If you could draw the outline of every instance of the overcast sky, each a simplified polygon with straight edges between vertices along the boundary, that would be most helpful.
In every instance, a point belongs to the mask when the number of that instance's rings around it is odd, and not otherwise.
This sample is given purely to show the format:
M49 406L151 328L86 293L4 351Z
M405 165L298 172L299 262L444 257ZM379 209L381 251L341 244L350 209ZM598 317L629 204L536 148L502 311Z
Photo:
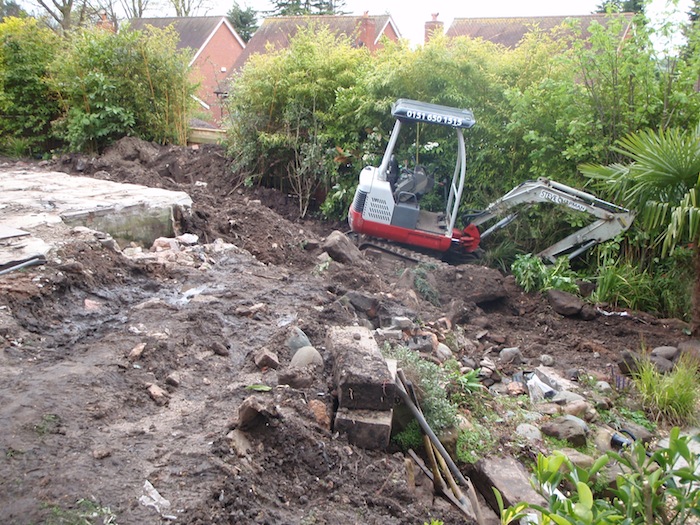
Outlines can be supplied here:
M423 43L424 23L431 19L431 13L439 13L439 20L443 21L447 29L454 18L517 16L573 15L583 15L592 13L603 0L486 0L477 1L439 0L346 0L344 9L350 14L361 15L367 10L371 16L389 13L396 24L402 36L414 43ZM241 7L250 7L259 12L272 9L267 0L237 0ZM653 0L652 12L662 11L667 0ZM691 0L680 0L681 5L678 12L684 15ZM231 7L225 7L222 12L209 12L213 15L224 14Z

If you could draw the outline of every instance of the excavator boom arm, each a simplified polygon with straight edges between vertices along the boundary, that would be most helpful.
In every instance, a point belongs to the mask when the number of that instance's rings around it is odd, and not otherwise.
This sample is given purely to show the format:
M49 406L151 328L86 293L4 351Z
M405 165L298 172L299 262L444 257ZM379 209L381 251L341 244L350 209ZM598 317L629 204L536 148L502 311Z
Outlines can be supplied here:
M560 256L567 253L570 259L574 257L593 245L613 238L629 228L634 218L634 212L598 198L593 195L557 182L542 178L535 181L527 181L521 184L496 201L492 203L484 210L471 217L471 223L477 226L501 215L518 205L550 202L593 215L597 220L542 251L538 255L553 262ZM480 235L482 239L510 223L518 214L511 214Z

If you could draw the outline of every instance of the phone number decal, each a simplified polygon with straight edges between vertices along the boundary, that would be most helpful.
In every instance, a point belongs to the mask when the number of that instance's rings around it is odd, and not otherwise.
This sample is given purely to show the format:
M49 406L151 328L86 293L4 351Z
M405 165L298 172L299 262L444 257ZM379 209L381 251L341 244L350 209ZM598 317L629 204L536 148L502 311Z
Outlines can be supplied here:
M433 123L457 126L463 126L463 119L456 117L448 116L432 113L420 112L422 111L406 110L406 117L415 120L422 120Z

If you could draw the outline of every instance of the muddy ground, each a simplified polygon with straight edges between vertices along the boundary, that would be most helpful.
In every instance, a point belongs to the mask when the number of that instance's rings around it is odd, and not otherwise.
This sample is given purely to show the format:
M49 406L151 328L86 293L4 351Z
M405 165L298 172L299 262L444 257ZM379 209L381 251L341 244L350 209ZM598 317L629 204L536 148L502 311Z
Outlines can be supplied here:
M404 457L399 451L375 452L351 446L329 426L334 404L330 359L323 346L328 326L379 322L346 299L351 292L374 298L386 312L408 315L428 326L449 317L460 356L478 357L507 346L519 346L528 360L521 368L535 366L540 353L553 355L560 370L576 368L607 378L621 351L681 342L684 324L636 313L625 317L600 315L589 321L557 315L541 296L523 294L511 280L477 266L439 267L431 273L440 300L437 306L399 282L400 271L381 268L369 260L357 266L319 263L318 241L339 225L299 219L295 201L278 191L246 187L231 172L223 151L216 147L169 149L126 139L99 158L68 157L32 167L187 191L194 200L193 214L183 224L184 231L200 236L198 246L164 256L125 257L99 242L90 232L68 232L48 264L0 277L0 524L81 523L76 517L88 508L97 515L89 523L146 524L168 522L195 524L227 523L306 524L420 524L433 518L449 523L463 523L461 515L440 498L433 498L427 481L412 490L407 485ZM326 359L326 369L305 388L277 387L277 371L255 367L253 356L263 347L277 353L283 366L292 357L284 342L293 326L301 328ZM245 435L250 443L234 446L227 435L236 426L239 404L253 393L248 387L257 383L274 387L270 393L256 393L279 413ZM157 509L140 501L147 480L171 505ZM499 299L474 293L485 283L502 291Z

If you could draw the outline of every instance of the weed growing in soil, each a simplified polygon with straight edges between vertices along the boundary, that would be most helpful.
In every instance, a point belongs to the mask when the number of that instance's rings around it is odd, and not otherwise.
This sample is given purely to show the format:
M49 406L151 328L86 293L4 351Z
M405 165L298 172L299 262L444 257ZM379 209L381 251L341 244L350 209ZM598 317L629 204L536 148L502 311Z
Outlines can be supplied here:
M697 420L696 412L700 395L700 371L696 362L682 357L676 364L671 372L663 375L649 359L640 359L637 364L637 368L633 375L633 380L644 406L656 421L663 420L673 425L683 425L693 423Z
M497 446L497 440L491 433L487 427L476 422L472 422L472 428L464 430L459 433L456 446L457 458L460 462L473 464L483 457L489 454Z
M46 525L91 525L99 523L101 525L117 525L116 516L109 507L103 506L93 500L84 498L77 501L75 509L65 509L59 506L55 505L48 507L51 514L49 518L43 522Z
M40 422L34 426L34 429L37 434L42 437L46 435L56 433L61 424L61 421L59 416L55 414L44 414Z
M457 406L448 400L445 388L449 380L446 372L438 365L422 358L419 353L403 346L398 346L392 349L385 349L385 356L396 359L399 367L403 370L409 380L414 386L427 422L435 432L439 431L453 425L456 420Z
M421 297L435 306L440 306L440 300L439 293L429 281L428 276L429 271L434 270L436 266L429 264L419 264L414 271L414 283L416 290Z

